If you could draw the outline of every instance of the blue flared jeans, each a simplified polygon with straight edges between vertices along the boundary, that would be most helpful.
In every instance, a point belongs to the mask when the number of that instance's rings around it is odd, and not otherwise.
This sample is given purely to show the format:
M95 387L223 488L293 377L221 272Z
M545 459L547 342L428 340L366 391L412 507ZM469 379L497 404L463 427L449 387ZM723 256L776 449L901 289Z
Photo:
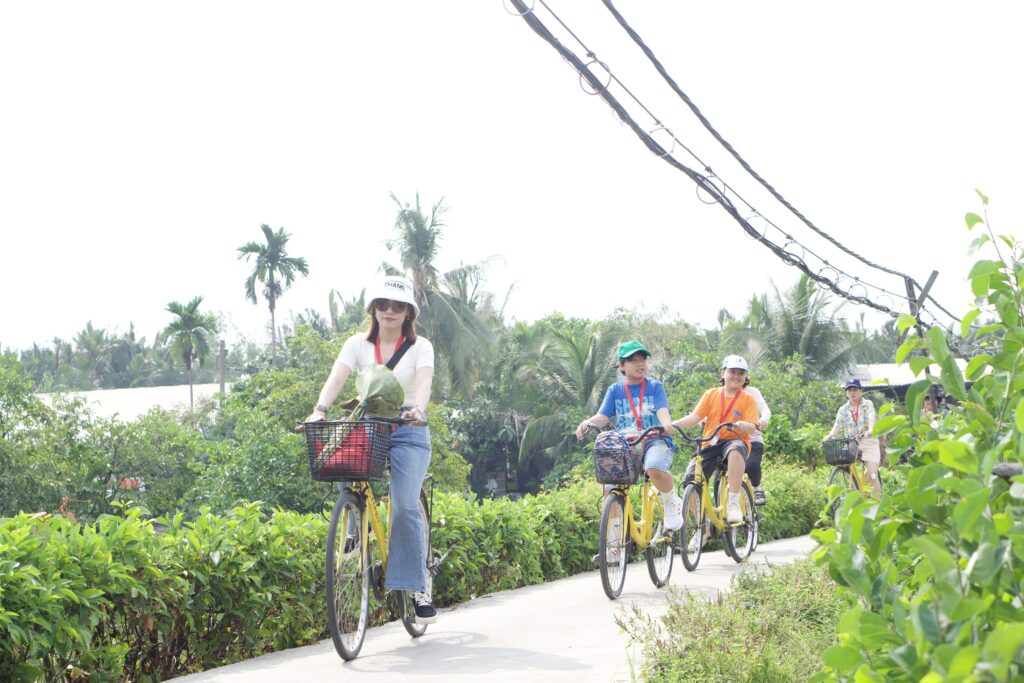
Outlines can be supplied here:
M419 513L419 499L422 486L431 458L431 447L429 427L398 427L391 437L390 456L390 494L392 514L385 587L392 590L421 591L426 590L426 550L424 521Z

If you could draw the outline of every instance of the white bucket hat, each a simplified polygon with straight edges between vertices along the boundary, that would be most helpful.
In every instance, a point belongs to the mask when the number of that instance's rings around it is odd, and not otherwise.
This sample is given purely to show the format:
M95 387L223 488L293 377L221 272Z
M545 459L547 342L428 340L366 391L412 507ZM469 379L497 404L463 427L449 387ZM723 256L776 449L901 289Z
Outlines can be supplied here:
M723 361L721 370L733 368L736 369L740 369L744 371L748 371L748 365L744 358L738 355L728 355Z
M403 276L385 276L369 288L367 301L368 307L375 299L387 299L410 304L418 317L419 310L415 300L413 284Z

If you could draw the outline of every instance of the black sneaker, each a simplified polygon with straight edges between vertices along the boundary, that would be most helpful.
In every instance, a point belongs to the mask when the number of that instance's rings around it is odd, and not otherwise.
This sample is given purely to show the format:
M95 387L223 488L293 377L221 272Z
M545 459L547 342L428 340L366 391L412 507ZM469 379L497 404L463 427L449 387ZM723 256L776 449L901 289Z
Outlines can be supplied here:
M427 624L434 623L437 618L437 612L432 603L430 596L422 592L412 592L412 597L415 607L416 623L421 624Z

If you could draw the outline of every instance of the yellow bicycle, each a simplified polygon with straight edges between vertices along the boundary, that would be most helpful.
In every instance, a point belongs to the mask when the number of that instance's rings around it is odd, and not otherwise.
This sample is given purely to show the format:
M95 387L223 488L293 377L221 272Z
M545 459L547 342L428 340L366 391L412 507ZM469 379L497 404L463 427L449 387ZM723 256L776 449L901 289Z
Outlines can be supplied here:
M319 481L339 482L339 493L331 513L327 541L325 571L329 631L338 654L345 660L353 660L358 654L364 641L370 610L370 587L380 602L385 596L384 580L388 558L391 503L389 496L375 497L371 482L382 478L387 468L391 433L397 424L424 424L380 419L364 419L353 421L317 421L304 424L312 477ZM424 522L427 592L431 592L433 579L449 553L435 559L432 548L431 511L426 494L420 491L419 509ZM397 599L398 613L407 632L414 638L423 635L427 625L417 623L411 591L392 591Z
M858 446L859 436L826 440L823 444L824 457L827 464L834 465L828 478L827 485L830 490L834 484L839 484L843 490L855 490L866 496L876 495L874 489L864 470ZM840 494L829 509L833 515L840 506L846 494ZM881 472L878 472L879 482L881 484Z
M628 439L614 432L602 433L621 439L622 448L603 449L595 445L594 458L598 481L607 485L599 530L599 545L597 561L603 589L608 598L614 600L620 595L624 582L629 555L634 548L643 548L650 577L656 587L663 587L669 580L672 570L677 534L665 528L663 507L660 496L646 474L638 489L640 505L640 517L635 517L630 491L642 468L643 455L637 447L649 435L664 432L659 425L647 429L634 439Z
M719 425L709 437L692 438L677 428L683 439L694 446L694 480L682 482L683 524L680 530L679 548L682 561L688 571L693 571L698 567L704 544L709 540L721 537L727 553L738 563L746 560L757 546L759 518L754 502L752 485L745 474L742 481L739 502L742 518L740 522L732 523L726 522L726 506L728 498L728 486L724 462L719 463L713 485L709 485L704 475L700 452L702 444L714 441L721 429L734 427L733 423L726 422Z

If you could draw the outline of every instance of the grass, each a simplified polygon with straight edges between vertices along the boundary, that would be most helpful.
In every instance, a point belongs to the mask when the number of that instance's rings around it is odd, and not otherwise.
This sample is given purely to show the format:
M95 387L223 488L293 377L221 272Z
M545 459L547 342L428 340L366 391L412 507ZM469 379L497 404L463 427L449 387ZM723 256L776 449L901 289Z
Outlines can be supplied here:
M672 593L668 612L658 620L636 612L618 621L633 641L640 643L644 658L640 677L649 681L678 681L776 683L809 680L820 668L822 650L837 643L836 623L847 604L824 569L808 559L777 567L768 575L748 571L737 575L730 590L709 601L703 594Z

